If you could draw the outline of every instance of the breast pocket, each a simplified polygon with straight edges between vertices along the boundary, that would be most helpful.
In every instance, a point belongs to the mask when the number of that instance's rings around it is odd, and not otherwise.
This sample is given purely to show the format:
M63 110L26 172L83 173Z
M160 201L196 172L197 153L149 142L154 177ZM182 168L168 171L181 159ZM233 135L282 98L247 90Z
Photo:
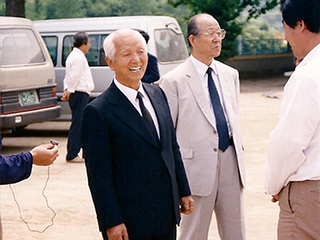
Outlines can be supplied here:
M193 149L189 148L190 149L181 149L181 151L182 159L187 160L192 160L194 153Z

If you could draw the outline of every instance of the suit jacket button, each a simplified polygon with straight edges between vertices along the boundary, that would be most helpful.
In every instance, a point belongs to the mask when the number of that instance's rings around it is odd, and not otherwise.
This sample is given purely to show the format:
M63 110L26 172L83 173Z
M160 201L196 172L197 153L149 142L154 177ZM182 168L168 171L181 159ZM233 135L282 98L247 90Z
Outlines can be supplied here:
M219 150L216 148L213 149L215 153L216 152Z
M212 133L217 134L217 131L215 130L212 131L214 132Z

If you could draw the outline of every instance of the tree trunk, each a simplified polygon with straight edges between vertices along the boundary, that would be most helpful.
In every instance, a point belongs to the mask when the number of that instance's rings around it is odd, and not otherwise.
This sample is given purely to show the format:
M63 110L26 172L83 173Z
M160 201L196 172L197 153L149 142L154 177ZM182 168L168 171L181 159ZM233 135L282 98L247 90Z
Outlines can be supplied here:
M6 0L6 16L23 17L25 17L25 0Z

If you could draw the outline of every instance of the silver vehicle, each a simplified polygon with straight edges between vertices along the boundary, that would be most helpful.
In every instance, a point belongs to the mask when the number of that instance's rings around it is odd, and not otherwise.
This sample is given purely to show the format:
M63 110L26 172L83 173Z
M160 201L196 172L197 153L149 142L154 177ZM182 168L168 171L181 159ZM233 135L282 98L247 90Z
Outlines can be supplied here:
M43 40L31 21L23 18L7 17L0 17L0 126L2 130L7 129L14 129L18 127L24 127L31 123L46 121L59 117L61 113L61 107L57 105L55 75L52 61Z
M183 34L178 23L175 18L164 16L131 16L129 17L111 17L89 18L48 20L34 21L34 24L39 31L45 42L48 48L54 64L57 82L57 94L58 98L62 96L63 90L63 81L65 74L65 62L68 55L72 49L72 36L79 31L84 31L89 34L91 47L89 52L86 54L92 73L95 85L95 88L91 94L91 98L94 98L107 89L113 79L114 75L110 68L106 65L103 47L103 42L106 36L112 32L120 28L126 28L143 30L151 36L147 47L149 52L157 57L159 70L161 75L171 70L188 58L188 53ZM71 119L70 110L67 102L58 102L62 107L62 114L60 119Z

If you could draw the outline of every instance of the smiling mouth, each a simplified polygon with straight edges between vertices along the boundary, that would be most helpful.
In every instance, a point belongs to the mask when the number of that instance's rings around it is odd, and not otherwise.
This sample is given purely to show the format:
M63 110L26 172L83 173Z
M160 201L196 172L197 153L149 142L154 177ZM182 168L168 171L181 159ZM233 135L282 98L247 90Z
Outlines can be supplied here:
M133 72L137 72L141 70L141 66L133 68L129 68L130 71Z

